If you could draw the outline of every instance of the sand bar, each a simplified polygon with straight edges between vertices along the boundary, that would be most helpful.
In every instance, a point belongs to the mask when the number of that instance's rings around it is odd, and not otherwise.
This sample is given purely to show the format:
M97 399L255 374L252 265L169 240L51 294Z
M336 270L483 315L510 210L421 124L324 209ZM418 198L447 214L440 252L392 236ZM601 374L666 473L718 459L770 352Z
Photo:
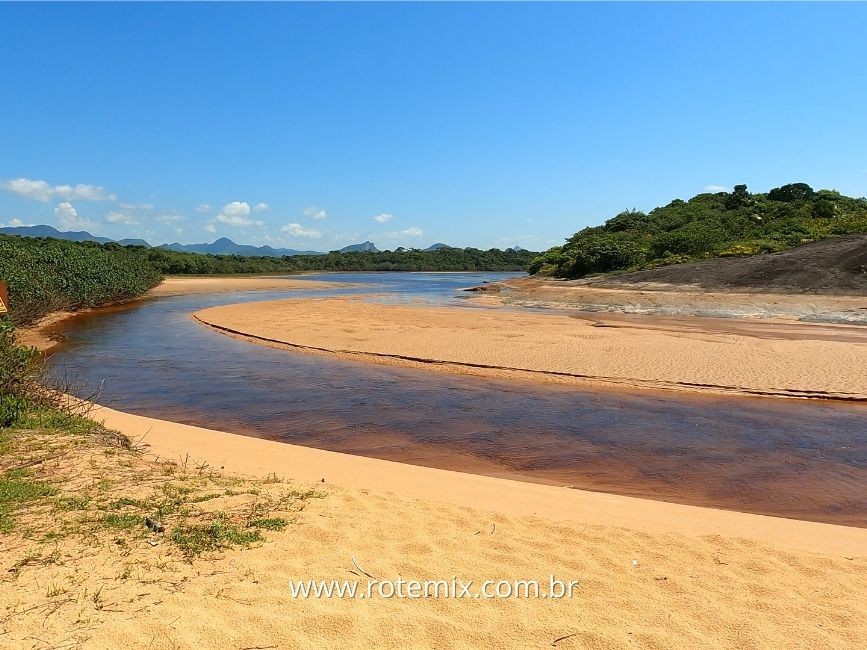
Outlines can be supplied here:
M349 298L272 301L215 307L196 312L195 317L201 322L228 334L266 345L351 356L365 360L466 373L556 381L595 382L628 386L775 396L835 398L853 400L867 400L867 342L853 342L849 331L839 340L827 340L831 326L815 325L816 338L809 338L809 325L796 323L797 336L789 339L734 333L709 332L672 328L670 322L656 330L648 320L630 327L596 327L596 323L564 314L524 312L501 309L385 305Z
M302 289L317 290L337 288L349 286L359 286L345 283L303 279L299 276L256 276L176 276L168 277L146 294L147 297L210 293L219 293L239 291L266 290L293 290Z

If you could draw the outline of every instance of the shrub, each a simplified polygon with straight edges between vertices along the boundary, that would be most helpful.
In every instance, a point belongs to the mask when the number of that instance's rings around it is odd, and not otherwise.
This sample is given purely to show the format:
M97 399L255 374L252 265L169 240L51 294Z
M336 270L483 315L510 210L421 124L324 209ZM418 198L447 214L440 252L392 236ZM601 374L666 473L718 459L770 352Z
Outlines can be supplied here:
M0 427L12 426L25 412L27 398L37 398L40 392L38 383L41 367L38 351L34 348L20 346L15 343L15 328L10 318L2 317L0 321Z
M847 197L833 190L816 190L803 183L793 183L776 188L767 194L750 194L745 185L736 185L733 192L702 193L686 201L677 199L646 214L635 210L620 213L601 226L585 228L569 238L563 246L553 248L532 260L529 271L568 278L582 277L593 273L656 267L661 265L691 261L713 255L738 256L781 251L808 241L854 233L867 232L867 199Z
M91 242L72 242L52 239L0 236L0 278L9 285L10 312L15 322L20 325L32 323L52 311L90 308L136 298L160 281L161 273L156 267L143 259L138 251L121 247L110 248Z

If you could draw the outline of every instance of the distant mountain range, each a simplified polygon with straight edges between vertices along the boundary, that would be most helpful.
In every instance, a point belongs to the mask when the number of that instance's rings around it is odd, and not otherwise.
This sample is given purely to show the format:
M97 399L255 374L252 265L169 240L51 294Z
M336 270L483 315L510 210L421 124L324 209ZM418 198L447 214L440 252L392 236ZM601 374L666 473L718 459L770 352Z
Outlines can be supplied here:
M292 249L276 249L269 246L258 247L250 245L237 244L228 238L221 238L212 243L194 244L184 245L176 242L171 244L163 244L157 247L175 251L223 255L232 254L247 256L274 256L279 257L290 255L323 254L317 251L304 251ZM43 225L28 226L0 228L0 234L12 235L28 237L47 237L72 241L91 241L101 243L116 243L127 246L138 245L136 246L153 247L143 239L129 239L113 240L105 237L95 236L85 231L60 231L51 226Z
M223 236L212 243L190 244L171 243L157 246L172 251L222 255L231 255L277 257L297 255L316 255L325 254L319 251L273 248L269 246L255 246L238 244ZM91 241L101 243L116 243L126 246L135 246L152 247L149 243L142 239L129 239L113 240L105 237L95 236L85 231L60 231L49 225L25 226L0 228L0 234L30 237L46 237L74 241ZM362 243L342 247L338 252L342 253L363 252L381 252L370 240ZM454 247L441 243L436 243L422 250L430 252ZM524 250L518 246L508 249L517 252Z
M238 244L227 238L223 237L218 239L212 243L194 244L184 245L176 242L171 244L164 244L158 247L175 251L221 255L231 255L277 257L297 255L312 255L323 254L317 251L305 251L293 249L276 249L267 245L260 247Z
M74 231L62 232L50 226L44 225L37 225L33 226L9 227L0 228L0 234L15 235L29 237L48 237L73 241L92 241L100 243L109 243L114 242L123 245L137 245L151 247L148 243L141 239L131 239L113 240L108 238L95 236L85 231Z

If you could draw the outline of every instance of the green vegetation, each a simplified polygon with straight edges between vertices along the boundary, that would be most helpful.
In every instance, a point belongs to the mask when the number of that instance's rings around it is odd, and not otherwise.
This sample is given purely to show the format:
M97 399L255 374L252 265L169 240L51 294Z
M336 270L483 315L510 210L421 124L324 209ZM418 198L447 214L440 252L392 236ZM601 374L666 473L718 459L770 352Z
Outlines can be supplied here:
M24 504L55 494L58 490L53 486L45 482L32 479L30 470L26 468L14 469L0 474L0 533L7 533L12 530L14 522L13 517L13 512Z
M177 526L172 533L171 538L186 556L192 558L205 552L220 550L234 546L248 546L252 543L262 541L261 533L257 529L247 530L242 530L236 525L223 518L219 518L214 521L204 524L186 524Z
M427 252L413 249L399 249L393 252L365 252L343 253L334 252L321 255L300 255L280 257L247 257L232 255L217 255L176 252L163 249L130 247L139 250L147 260L165 274L289 273L314 271L525 271L536 252L492 249L488 250L447 248Z
M568 239L565 245L553 248L533 260L528 271L565 278L577 278L596 273L624 270L636 270L718 256L748 256L764 252L779 252L811 241L867 231L867 199L846 197L833 190L814 190L804 183L794 183L773 189L765 194L750 194L746 185L738 185L730 192L700 194L687 201L677 199L648 213L635 210L622 212L600 226L585 228Z
M73 242L51 239L40 239L0 236L0 279L8 283L12 315L16 323L25 324L35 321L51 311L62 310L74 310L125 301L137 297L159 282L162 273L151 264L142 263L140 252L112 244L102 245L89 242Z
M11 425L24 415L27 406L26 397L33 399L41 395L38 382L41 368L38 351L34 348L15 345L15 328L8 318L0 317L0 429Z
M131 300L140 296L159 282L163 275L174 274L208 275L213 274L293 273L309 271L525 271L536 252L493 249L489 250L445 248L429 252L399 249L393 252L332 253L321 255L274 257L252 257L190 253L138 246L124 246L115 243L75 242L46 238L31 238L0 235L0 279L9 285L11 312L17 325L27 325L53 311L88 308Z

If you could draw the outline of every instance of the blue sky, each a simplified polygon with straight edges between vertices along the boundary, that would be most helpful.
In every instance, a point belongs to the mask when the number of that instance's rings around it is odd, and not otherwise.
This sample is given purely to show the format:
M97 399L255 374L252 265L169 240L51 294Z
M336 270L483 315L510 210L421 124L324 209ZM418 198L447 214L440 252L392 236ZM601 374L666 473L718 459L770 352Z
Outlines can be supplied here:
M858 196L867 195L867 4L125 4L1 4L0 22L0 223L42 223L114 237L141 236L153 243L210 241L224 235L240 242L325 250L368 239L381 247L424 246L439 241L462 246L547 248L584 226L596 224L625 208L647 209L718 186L747 183L755 192L796 180Z

